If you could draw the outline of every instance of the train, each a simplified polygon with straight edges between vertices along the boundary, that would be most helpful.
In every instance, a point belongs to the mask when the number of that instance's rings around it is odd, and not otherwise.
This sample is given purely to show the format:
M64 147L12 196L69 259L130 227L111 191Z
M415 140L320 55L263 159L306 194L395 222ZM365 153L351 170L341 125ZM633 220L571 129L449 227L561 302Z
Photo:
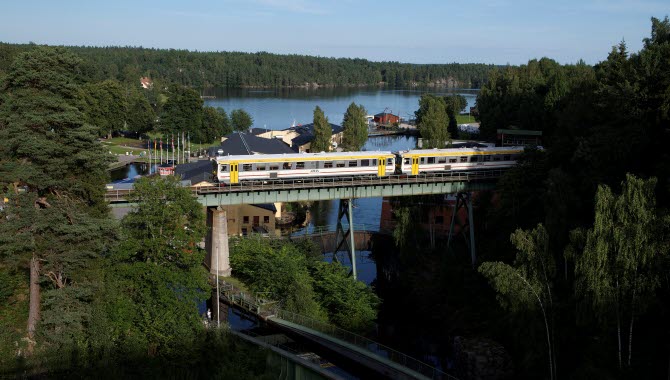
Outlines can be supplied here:
M505 169L515 165L518 156L523 153L524 147L479 147L409 150L394 152L388 151L332 152L285 154L241 155L217 156L216 161L216 175L219 183L232 185L248 181L260 181L310 179L365 176L370 177L385 177L391 175L403 175L414 176L423 174L427 175L452 171L465 172L474 170Z

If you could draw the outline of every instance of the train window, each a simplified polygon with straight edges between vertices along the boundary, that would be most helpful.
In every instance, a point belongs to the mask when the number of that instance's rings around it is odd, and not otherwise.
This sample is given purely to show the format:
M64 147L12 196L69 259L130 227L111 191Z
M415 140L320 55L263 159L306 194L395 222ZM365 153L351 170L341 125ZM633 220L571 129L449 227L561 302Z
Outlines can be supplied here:
M243 164L242 167L242 171L252 171L252 164Z
M285 170L291 170L292 166L292 163L288 162L284 162L282 167L284 171Z
M363 167L371 166L369 164L369 162L371 160L367 159L363 159L365 160L361 160L360 166Z
M499 155L495 155L494 157L493 155L493 161L500 161L500 157Z
M505 161L509 161L510 159L510 155L504 155L503 160Z
M358 162L356 161L349 161L348 163L348 167L356 167L358 166Z
M470 162L477 162L479 161L479 157L477 156L471 156L470 158Z
M420 159L420 164L424 164L425 163L425 159L426 158L422 157Z
M324 162L323 165L324 168L332 168L333 166L333 162Z
M467 162L467 158L466 156L462 156L461 158L460 156L460 162Z
M449 163L456 163L457 161L458 160L454 158L450 158L449 161Z
M305 162L297 162L296 165L296 169L304 169L305 165Z
M336 167L339 168L344 168L345 166L345 162L341 161L337 162L336 163Z
M439 162L441 164L446 163L447 158L445 157L438 157L438 164Z
M279 170L279 164L277 163L274 163L270 164L268 171L269 170Z
M387 165L393 165L393 160L394 159L391 158L387 159Z
M373 159L372 162L372 166L377 166L377 159Z
M409 165L410 163L410 158L404 158L404 163L405 165Z
M483 161L486 162L491 161L491 156L483 156Z
M220 171L223 172L227 172L228 170L228 165L221 165L220 167Z
M435 162L435 157L428 157L427 159L427 163L430 164L434 164Z
M264 171L266 169L266 165L264 164L256 164L256 170L259 171Z

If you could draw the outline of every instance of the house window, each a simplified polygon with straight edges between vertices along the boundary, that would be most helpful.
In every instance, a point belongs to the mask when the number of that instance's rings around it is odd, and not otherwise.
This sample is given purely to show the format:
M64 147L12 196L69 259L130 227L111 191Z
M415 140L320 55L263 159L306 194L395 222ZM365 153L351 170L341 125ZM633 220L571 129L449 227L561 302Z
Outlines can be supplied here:
M268 224L269 224L270 220L269 216L264 216L263 219L263 223Z
M242 169L242 171L251 171L252 169L252 164L243 164Z
M369 159L363 159L365 160L361 160L361 165L359 166L364 167L370 166L369 163Z
M333 162L324 162L324 166L322 167L327 168L332 168L333 166Z
M249 216L243 216L243 224L249 224Z
M248 231L247 228L242 228L241 231L243 236L247 236L248 235Z
M351 167L356 167L358 166L358 162L356 161L349 161L348 166Z
M428 157L427 159L427 163L430 164L434 164L435 162L435 157Z
M303 162L297 162L296 165L296 169L304 169L305 165L305 163Z

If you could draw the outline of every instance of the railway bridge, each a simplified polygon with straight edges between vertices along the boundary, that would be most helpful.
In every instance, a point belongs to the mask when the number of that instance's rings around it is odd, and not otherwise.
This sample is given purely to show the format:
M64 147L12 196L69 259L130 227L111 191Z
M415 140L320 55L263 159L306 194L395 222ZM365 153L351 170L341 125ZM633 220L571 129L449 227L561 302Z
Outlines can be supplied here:
M455 208L465 207L469 213L468 219L472 224L472 209L469 194L473 191L493 189L498 178L503 174L505 170L481 170L464 172L448 172L413 176L403 175L391 175L383 177L347 177L260 181L251 181L233 185L205 186L191 187L192 194L207 209L208 235L205 244L208 255L207 260L211 273L227 277L230 273L226 211L219 206L231 205L330 200L340 200L337 225L334 236L336 241L334 253L342 250L346 251L352 264L352 273L355 279L357 273L355 265L356 239L352 200L358 198L411 196L437 194L459 194ZM133 205L132 189L111 189L105 193L105 198L111 207L127 207ZM474 229L470 228L471 258L473 265L475 261Z

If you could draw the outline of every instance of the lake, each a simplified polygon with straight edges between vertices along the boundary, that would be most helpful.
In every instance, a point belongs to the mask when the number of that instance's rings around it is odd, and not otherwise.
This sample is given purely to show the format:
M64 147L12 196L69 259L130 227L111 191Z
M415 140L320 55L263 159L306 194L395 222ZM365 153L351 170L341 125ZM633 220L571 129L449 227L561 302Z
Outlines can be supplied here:
M312 122L314 108L319 105L331 123L341 124L345 112L350 103L362 104L370 116L384 111L398 115L405 119L414 118L414 113L418 108L418 102L421 95L425 93L432 93L438 95L458 94L464 96L467 101L466 110L475 104L477 94L479 90L471 89L417 88L397 89L375 88L323 88L307 89L222 89L205 91L204 94L217 97L213 99L205 99L206 106L221 107L227 112L239 108L243 109L251 115L254 121L254 127L277 130L289 127L293 124L307 124Z

